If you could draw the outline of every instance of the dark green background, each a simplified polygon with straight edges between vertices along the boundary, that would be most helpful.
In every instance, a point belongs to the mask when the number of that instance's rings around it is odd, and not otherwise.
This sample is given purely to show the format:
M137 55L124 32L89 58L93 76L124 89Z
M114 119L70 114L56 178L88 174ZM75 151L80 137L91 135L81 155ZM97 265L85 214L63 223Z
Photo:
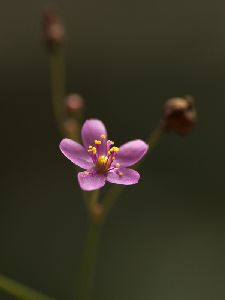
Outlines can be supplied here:
M224 58L225 54L225 1L193 1L163 0L120 1L62 0L57 2L67 28L67 91L81 93L87 101L87 117L97 117L104 121L109 130L111 138L119 144L134 138L145 138L158 122L164 101L170 97L189 93L195 96L199 117L198 126L191 136L182 138L172 134L166 135L145 162L140 184L126 189L111 213L105 228L96 272L94 298L96 300L225 300L225 225L224 210L225 144L224 140L225 78ZM86 226L86 218L73 166L59 152L58 145L61 138L55 126L50 100L48 58L41 42L40 20L45 1L14 0L1 2L0 19L1 49L0 54L1 118L1 183L0 222L0 272L62 300L72 300ZM13 299L0 292L0 299Z

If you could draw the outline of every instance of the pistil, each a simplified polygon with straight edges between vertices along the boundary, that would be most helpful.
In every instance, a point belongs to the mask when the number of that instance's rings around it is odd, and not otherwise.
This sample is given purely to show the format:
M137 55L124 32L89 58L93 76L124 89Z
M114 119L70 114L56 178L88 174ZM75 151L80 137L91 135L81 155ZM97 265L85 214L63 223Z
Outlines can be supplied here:
M97 138L94 142L95 146L90 145L87 152L91 152L92 156L93 163L94 163L96 167L96 171L101 172L106 172L115 168L119 169L120 165L118 162L115 166L116 167L111 167L112 162L114 161L119 150L119 148L114 146L110 147L115 143L109 139L106 143L105 139L105 135L103 133L98 141ZM106 146L105 151L103 151L106 154L102 154L102 148L101 147L105 144Z

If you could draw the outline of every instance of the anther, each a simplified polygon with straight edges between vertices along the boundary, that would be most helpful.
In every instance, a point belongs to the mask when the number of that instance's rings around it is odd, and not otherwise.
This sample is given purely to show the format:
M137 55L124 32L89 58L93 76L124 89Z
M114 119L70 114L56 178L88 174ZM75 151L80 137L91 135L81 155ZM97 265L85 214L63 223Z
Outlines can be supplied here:
M107 142L112 145L114 144L114 142L110 140L107 141Z
M105 139L105 135L103 133L101 136L102 139Z
M117 147L113 147L109 150L112 152L118 152L119 150L119 148Z
M119 175L120 177L123 176L123 172L119 172Z
M90 172L86 171L84 171L85 176L86 175L90 174Z
M116 163L116 168L119 168L120 167L120 163Z
M101 141L99 140L95 140L95 144L98 145L102 144L101 143Z

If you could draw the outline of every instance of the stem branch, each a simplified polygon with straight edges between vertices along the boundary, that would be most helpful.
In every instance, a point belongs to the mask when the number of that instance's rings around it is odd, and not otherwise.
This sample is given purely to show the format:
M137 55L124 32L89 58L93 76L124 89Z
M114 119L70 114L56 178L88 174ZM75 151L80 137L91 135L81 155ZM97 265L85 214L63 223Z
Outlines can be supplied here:
M91 220L90 220L88 232L84 250L79 281L78 283L78 287L77 300L88 300L90 299L93 283L95 266L98 252L98 247L101 234L102 224L100 223L96 223Z
M58 126L62 133L63 133L63 123L65 116L65 106L63 100L64 102L65 90L65 61L63 49L60 47L55 47L50 53L50 63L51 81L52 99L53 103L53 107L55 116Z
M13 295L14 296L19 299L24 300L55 300L51 297L49 297L45 295L40 292L38 292L35 290L13 280L6 277L7 276L0 275L0 288L9 294Z
M124 187L123 185L114 185L108 192L104 198L102 204L103 202L104 208L104 220L110 210L114 205L117 200L119 195L122 191ZM163 130L161 126L157 127L151 132L151 133L146 142L149 146L152 151L153 147L157 145L160 139L163 132ZM135 168L136 169L138 169L142 163L142 162L138 164L137 164Z

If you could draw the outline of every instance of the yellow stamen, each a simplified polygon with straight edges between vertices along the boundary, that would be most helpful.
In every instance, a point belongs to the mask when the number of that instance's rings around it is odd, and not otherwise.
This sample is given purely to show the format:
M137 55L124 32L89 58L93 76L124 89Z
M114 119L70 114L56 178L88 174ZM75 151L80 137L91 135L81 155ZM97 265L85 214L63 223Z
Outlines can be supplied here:
M119 168L120 167L120 163L116 163L116 168Z
M114 142L110 140L106 141L112 145L114 144Z
M96 151L96 147L89 146L89 148L88 152L93 152L93 154L96 154L97 150Z
M86 171L84 171L85 176L86 175L90 174L90 172Z
M119 172L119 176L123 176L123 172Z
M99 140L95 140L95 144L98 145L102 144L101 143L101 141Z
M119 150L119 148L117 147L112 147L110 150L110 152L118 152Z
M102 139L105 139L105 135L103 133L101 136Z

